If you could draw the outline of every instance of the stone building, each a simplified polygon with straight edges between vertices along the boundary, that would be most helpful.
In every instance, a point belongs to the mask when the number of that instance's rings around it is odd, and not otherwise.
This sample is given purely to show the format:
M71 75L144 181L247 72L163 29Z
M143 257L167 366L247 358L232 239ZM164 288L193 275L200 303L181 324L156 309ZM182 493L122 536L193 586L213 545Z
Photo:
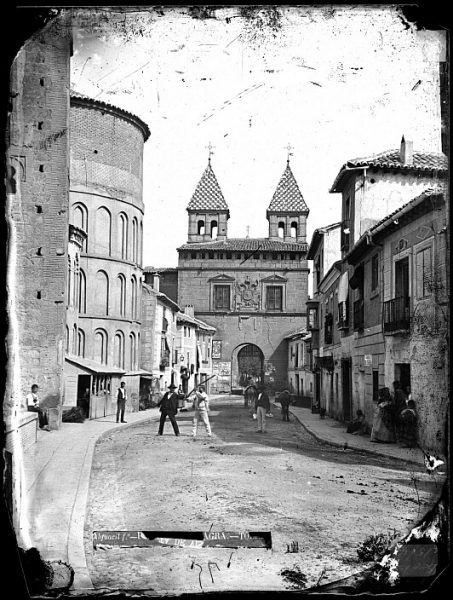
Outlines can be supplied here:
M418 439L424 450L446 454L449 393L447 294L446 234L447 226L445 197L441 191L427 190L373 226L351 249L346 258L354 270L357 285L352 293L360 301L361 311L353 310L353 327L356 332L355 349L356 381L360 399L370 414L379 388L384 385L392 389L392 381L399 380L404 388L409 386L419 417Z
M334 411L326 402L326 407L331 416L348 421L360 407L370 424L379 388L384 386L391 387L391 383L397 379L414 389L414 354L404 332L389 334L385 322L396 314L406 316L412 324L412 314L416 309L411 290L417 283L411 279L416 275L416 244L424 241L421 233L414 233L422 224L414 215L420 214L420 209L411 212L413 223L407 232L412 242L406 241L406 230L402 231L401 210L405 223L409 218L406 214L417 198L423 197L426 190L441 185L447 176L447 159L444 154L413 151L412 144L403 138L400 149L386 152L368 158L349 161L342 167L330 191L342 191L342 211L340 247L341 255L340 271L330 290L324 288L326 283L321 280L322 287L308 304L309 322L314 337L313 346L319 355L324 354L323 341L327 327L326 318L333 319L333 336L340 335L340 344L332 347L332 373L334 393L337 397ZM437 417L445 410L440 399L441 408L429 412L428 403L422 409L425 425L420 439L434 448L436 435L434 423L443 423ZM395 248L384 256L381 238L377 242L376 231L382 232L385 221L388 233L392 228L401 243L401 261L396 259ZM326 396L320 380L315 387L315 396L319 403L325 402ZM440 243L431 251L441 263L446 252ZM315 378L320 379L324 361L321 357L315 365ZM426 371L417 369L417 376Z
M8 296L7 373L3 413L6 429L4 490L12 519L22 545L28 542L20 538L27 533L21 521L25 485L23 479L22 456L37 439L37 414L24 412L25 398L33 383L39 384L42 407L59 407L63 394L63 375L66 313L65 296L67 271L69 186L68 181L69 153L69 91L71 36L64 17L49 23L27 40L19 51L12 65L10 76L10 109L8 114L6 144L6 217L8 225L8 253L7 276ZM51 426L59 427L58 418Z
M187 207L189 218L187 243L178 248L178 302L181 306L193 304L196 316L216 329L212 350L213 372L217 374L211 386L212 393L243 389L249 376L279 389L287 386L287 334L306 325L305 303L307 298L308 268L306 258L306 220L309 211L288 163L280 180L266 213L269 224L269 237L258 239L228 237L229 210L209 160L208 164ZM175 275L172 271L167 277L173 287ZM161 275L165 286L166 273Z
M311 344L312 338L312 334L304 329L298 330L286 336L288 344L288 389L291 395L291 399L294 404L300 406L305 406L311 408L313 404L314 392L313 359L312 348Z
M70 114L70 224L86 233L79 259L78 269L77 328L69 329L65 367L65 407L78 406L85 408L88 417L93 418L114 413L116 406L115 392L121 378L126 382L129 393L128 410L138 410L141 372L139 362L141 326L142 259L144 206L142 196L143 162L143 146L150 134L147 125L134 115L108 104L72 94ZM73 339L84 339L83 345Z
M142 283L142 308L140 362L142 370L140 394L144 407L148 406L149 399L155 405L171 383L176 384L176 375L178 371L175 365L175 354L177 346L178 333L177 326L177 317L181 308L175 302L159 289L159 275L153 272L151 280L152 284Z

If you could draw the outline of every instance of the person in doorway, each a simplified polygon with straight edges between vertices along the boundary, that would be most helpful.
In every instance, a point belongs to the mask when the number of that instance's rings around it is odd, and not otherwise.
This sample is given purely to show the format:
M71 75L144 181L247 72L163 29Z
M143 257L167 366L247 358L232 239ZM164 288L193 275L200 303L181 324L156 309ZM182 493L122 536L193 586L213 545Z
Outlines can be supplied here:
M164 425L167 417L168 417L172 425L176 437L180 435L179 428L175 417L178 411L178 395L174 391L177 387L173 384L167 387L169 391L166 392L161 399L158 404L160 408L161 416L159 426L158 435L163 435Z
M290 399L290 395L289 390L285 389L279 394L278 399L278 401L281 405L281 409L282 417L283 421L290 421L289 413Z
M403 447L409 448L413 448L417 446L417 415L415 402L412 399L407 402L407 407L400 412L400 433L399 442L403 444Z
M266 390L265 386L262 386L255 402L255 412L257 416L257 420L258 426L257 433L265 433L266 425L266 415L270 410L270 402L268 394Z
M379 390L379 400L375 410L371 434L371 442L381 442L394 443L396 440L396 434L394 418L394 413L392 399L389 388L385 387Z
M127 423L124 419L125 409L126 405L127 397L126 385L124 381L122 381L118 389L117 394L117 403L116 422L118 423L121 418L121 423Z
M40 407L39 397L38 395L39 387L37 384L33 384L31 388L31 392L27 394L26 398L27 406L29 412L34 412L38 413L38 420L40 429L51 431L48 422L48 417L46 411Z
M209 417L209 399L205 391L205 387L202 385L200 385L195 393L195 396L193 405L195 412L193 420L193 440L196 440L198 425L199 421L203 422L205 426L207 434L210 438L212 436Z

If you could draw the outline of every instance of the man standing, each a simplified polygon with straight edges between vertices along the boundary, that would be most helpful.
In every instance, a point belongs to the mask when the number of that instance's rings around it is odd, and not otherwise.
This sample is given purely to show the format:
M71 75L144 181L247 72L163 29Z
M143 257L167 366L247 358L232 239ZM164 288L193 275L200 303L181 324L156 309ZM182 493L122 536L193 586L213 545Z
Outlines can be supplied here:
M127 396L126 385L124 381L122 381L118 389L117 398L117 407L116 420L117 424L121 415L121 423L127 423L124 419L126 400L127 402Z
M289 390L285 389L279 394L278 398L278 402L280 402L281 406L282 417L283 421L290 421L289 412L290 399L290 395Z
M38 393L39 387L37 384L33 384L31 388L31 392L27 394L26 398L28 411L38 413L39 428L50 432L50 428L48 424L48 419L46 411L41 408L39 404L39 400Z
M255 402L255 411L257 415L258 427L257 433L265 433L266 421L266 415L270 410L270 403L268 394L267 394L265 386L263 385L260 390L260 392Z
M180 436L179 428L175 418L178 410L178 395L174 391L177 387L173 384L167 387L169 391L165 393L161 400L157 403L160 407L161 417L159 426L158 435L163 435L164 426L167 416L169 418L176 436Z
M205 387L202 385L200 385L195 393L194 406L195 412L193 420L193 438L194 442L196 439L198 424L200 420L204 423L208 436L211 437L211 431L209 417L209 399L205 391Z

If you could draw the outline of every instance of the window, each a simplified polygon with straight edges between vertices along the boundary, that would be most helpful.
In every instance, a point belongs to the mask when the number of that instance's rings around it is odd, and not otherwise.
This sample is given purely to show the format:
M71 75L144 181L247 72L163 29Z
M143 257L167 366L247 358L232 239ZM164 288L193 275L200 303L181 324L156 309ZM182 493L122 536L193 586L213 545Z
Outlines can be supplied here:
M93 237L94 251L96 254L109 255L111 254L111 217L109 211L104 207L99 207L96 213L95 226L95 234Z
M73 208L73 222L74 226L88 233L88 212L86 206L82 204L76 204ZM85 239L82 245L82 252L86 252L87 248L86 249L87 240Z
M290 234L292 238L296 238L297 236L298 225L297 222L292 222L291 225L291 234Z
M266 291L266 310L282 310L283 306L283 286L267 286Z
M108 300L109 294L109 282L107 274L103 271L98 271L96 275L95 283L95 287L93 296L97 313L104 315L109 315L109 304Z
M432 276L432 266L431 247L427 247L416 253L416 282L417 298L423 298L429 295L432 284L431 280Z
M78 306L78 312L82 314L86 313L86 276L83 270L81 268L79 271L79 283Z
M108 337L106 332L102 329L98 329L95 333L95 360L102 364L107 364L108 341Z
M85 334L83 330L79 329L78 330L78 342L77 355L81 357L85 357Z
M132 262L137 264L138 260L138 223L136 218L135 217L132 221Z
M131 279L132 292L131 297L132 295L131 304L131 318L136 320L137 316L137 281L134 275Z
M280 238L284 238L285 232L285 223L283 222L279 222L278 225L278 237Z
M203 220L199 220L197 224L197 231L198 235L204 235L205 231L205 225Z
M135 369L136 367L136 355L137 357L136 348L136 337L134 332L133 332L129 334L130 352L130 366L131 370Z
M72 264L71 257L72 256L68 255L67 276L67 306L69 307L71 304L71 299L72 279Z
M123 213L119 213L119 223L118 221L119 228L118 240L119 246L119 254L122 259L126 260L128 255L128 251L127 247L128 241L128 217Z
M376 254L372 257L371 262L371 290L374 291L378 287L379 273L379 256L380 255Z
M214 310L230 310L230 285L214 285Z
M217 221L213 220L212 222L211 220L211 237L212 239L216 239L218 234L218 226Z
M115 334L114 343L114 365L120 368L124 368L124 335L120 330Z
M117 304L116 307L116 312L119 316L123 317L125 316L126 298L126 281L124 276L125 275L121 274L117 276L116 285L117 291L115 300Z

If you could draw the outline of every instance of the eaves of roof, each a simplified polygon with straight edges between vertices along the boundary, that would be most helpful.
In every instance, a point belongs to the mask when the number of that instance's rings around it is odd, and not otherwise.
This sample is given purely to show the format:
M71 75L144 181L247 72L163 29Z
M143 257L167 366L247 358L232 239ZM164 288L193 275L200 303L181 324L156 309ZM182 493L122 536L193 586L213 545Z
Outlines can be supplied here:
M429 204L437 201L444 202L445 200L443 192L435 189L427 189L421 194L382 219L365 232L354 245L344 258L349 264L354 264L359 257L363 255L363 251L366 246L373 242L373 238L379 239L392 231L402 226L398 219L405 217L409 218L425 205L429 209Z
M179 250L206 250L229 251L253 251L257 250L268 251L290 251L307 252L307 244L294 242L274 241L267 238L232 238L225 240L218 240L203 242L197 242L187 243L176 249Z
M110 104L87 97L77 92L71 91L70 96L70 104L73 105L99 109L119 117L133 124L141 130L145 143L151 134L148 125L137 116L129 112Z
M346 162L341 168L335 179L333 184L330 189L330 193L341 192L352 171L360 170L371 168L378 170L396 170L407 173L413 172L424 173L439 172L440 175L446 175L448 170L448 159L445 154L436 152L425 152L413 151L413 164L403 164L400 159L400 150L390 150L369 157L352 159Z

